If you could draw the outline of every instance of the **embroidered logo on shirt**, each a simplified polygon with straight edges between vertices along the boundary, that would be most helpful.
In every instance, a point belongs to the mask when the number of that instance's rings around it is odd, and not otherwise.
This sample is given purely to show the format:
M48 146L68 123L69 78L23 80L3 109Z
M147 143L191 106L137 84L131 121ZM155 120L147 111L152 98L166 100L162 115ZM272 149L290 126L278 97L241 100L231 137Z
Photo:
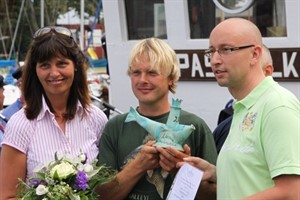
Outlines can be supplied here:
M252 131L252 130L254 126L255 119L257 118L257 113L249 112L251 113L247 113L244 118L242 124L242 128L241 126L242 131L247 130Z

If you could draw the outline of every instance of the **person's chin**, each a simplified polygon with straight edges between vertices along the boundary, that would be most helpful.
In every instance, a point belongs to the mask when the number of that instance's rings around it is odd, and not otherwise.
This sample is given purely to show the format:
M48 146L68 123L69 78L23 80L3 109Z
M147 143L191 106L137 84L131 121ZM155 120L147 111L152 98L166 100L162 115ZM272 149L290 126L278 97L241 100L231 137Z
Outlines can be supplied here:
M224 79L217 79L217 82L219 86L223 87L227 87L227 81Z

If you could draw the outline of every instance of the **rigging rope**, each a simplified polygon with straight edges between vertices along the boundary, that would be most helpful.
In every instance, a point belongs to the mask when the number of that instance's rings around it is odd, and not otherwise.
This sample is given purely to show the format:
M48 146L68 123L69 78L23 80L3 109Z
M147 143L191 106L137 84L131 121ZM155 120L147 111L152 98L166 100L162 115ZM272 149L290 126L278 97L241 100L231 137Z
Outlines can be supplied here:
M91 41L93 37L93 32L96 26L99 16L100 13L102 0L99 0L98 3L96 12L94 20L92 25L90 37L88 39L88 43L84 51L88 51L87 50L89 47L91 43Z

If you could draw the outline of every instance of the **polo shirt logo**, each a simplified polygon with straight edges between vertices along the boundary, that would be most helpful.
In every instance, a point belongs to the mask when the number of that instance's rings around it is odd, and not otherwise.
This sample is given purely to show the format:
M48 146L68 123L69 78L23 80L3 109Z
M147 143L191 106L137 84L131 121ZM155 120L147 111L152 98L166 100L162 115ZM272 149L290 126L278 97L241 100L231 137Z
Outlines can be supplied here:
M242 122L242 128L241 126L242 131L243 131L247 130L252 131L252 130L254 126L255 119L257 118L257 113L249 112L251 113L247 113L244 118Z

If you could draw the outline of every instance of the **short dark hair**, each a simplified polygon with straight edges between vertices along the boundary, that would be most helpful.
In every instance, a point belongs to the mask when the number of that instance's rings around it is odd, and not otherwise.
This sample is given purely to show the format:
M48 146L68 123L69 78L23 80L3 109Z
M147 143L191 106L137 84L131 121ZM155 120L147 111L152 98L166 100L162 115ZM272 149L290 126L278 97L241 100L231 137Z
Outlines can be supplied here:
M22 74L22 67L18 67L12 74L12 77L18 80L19 79L21 78Z

